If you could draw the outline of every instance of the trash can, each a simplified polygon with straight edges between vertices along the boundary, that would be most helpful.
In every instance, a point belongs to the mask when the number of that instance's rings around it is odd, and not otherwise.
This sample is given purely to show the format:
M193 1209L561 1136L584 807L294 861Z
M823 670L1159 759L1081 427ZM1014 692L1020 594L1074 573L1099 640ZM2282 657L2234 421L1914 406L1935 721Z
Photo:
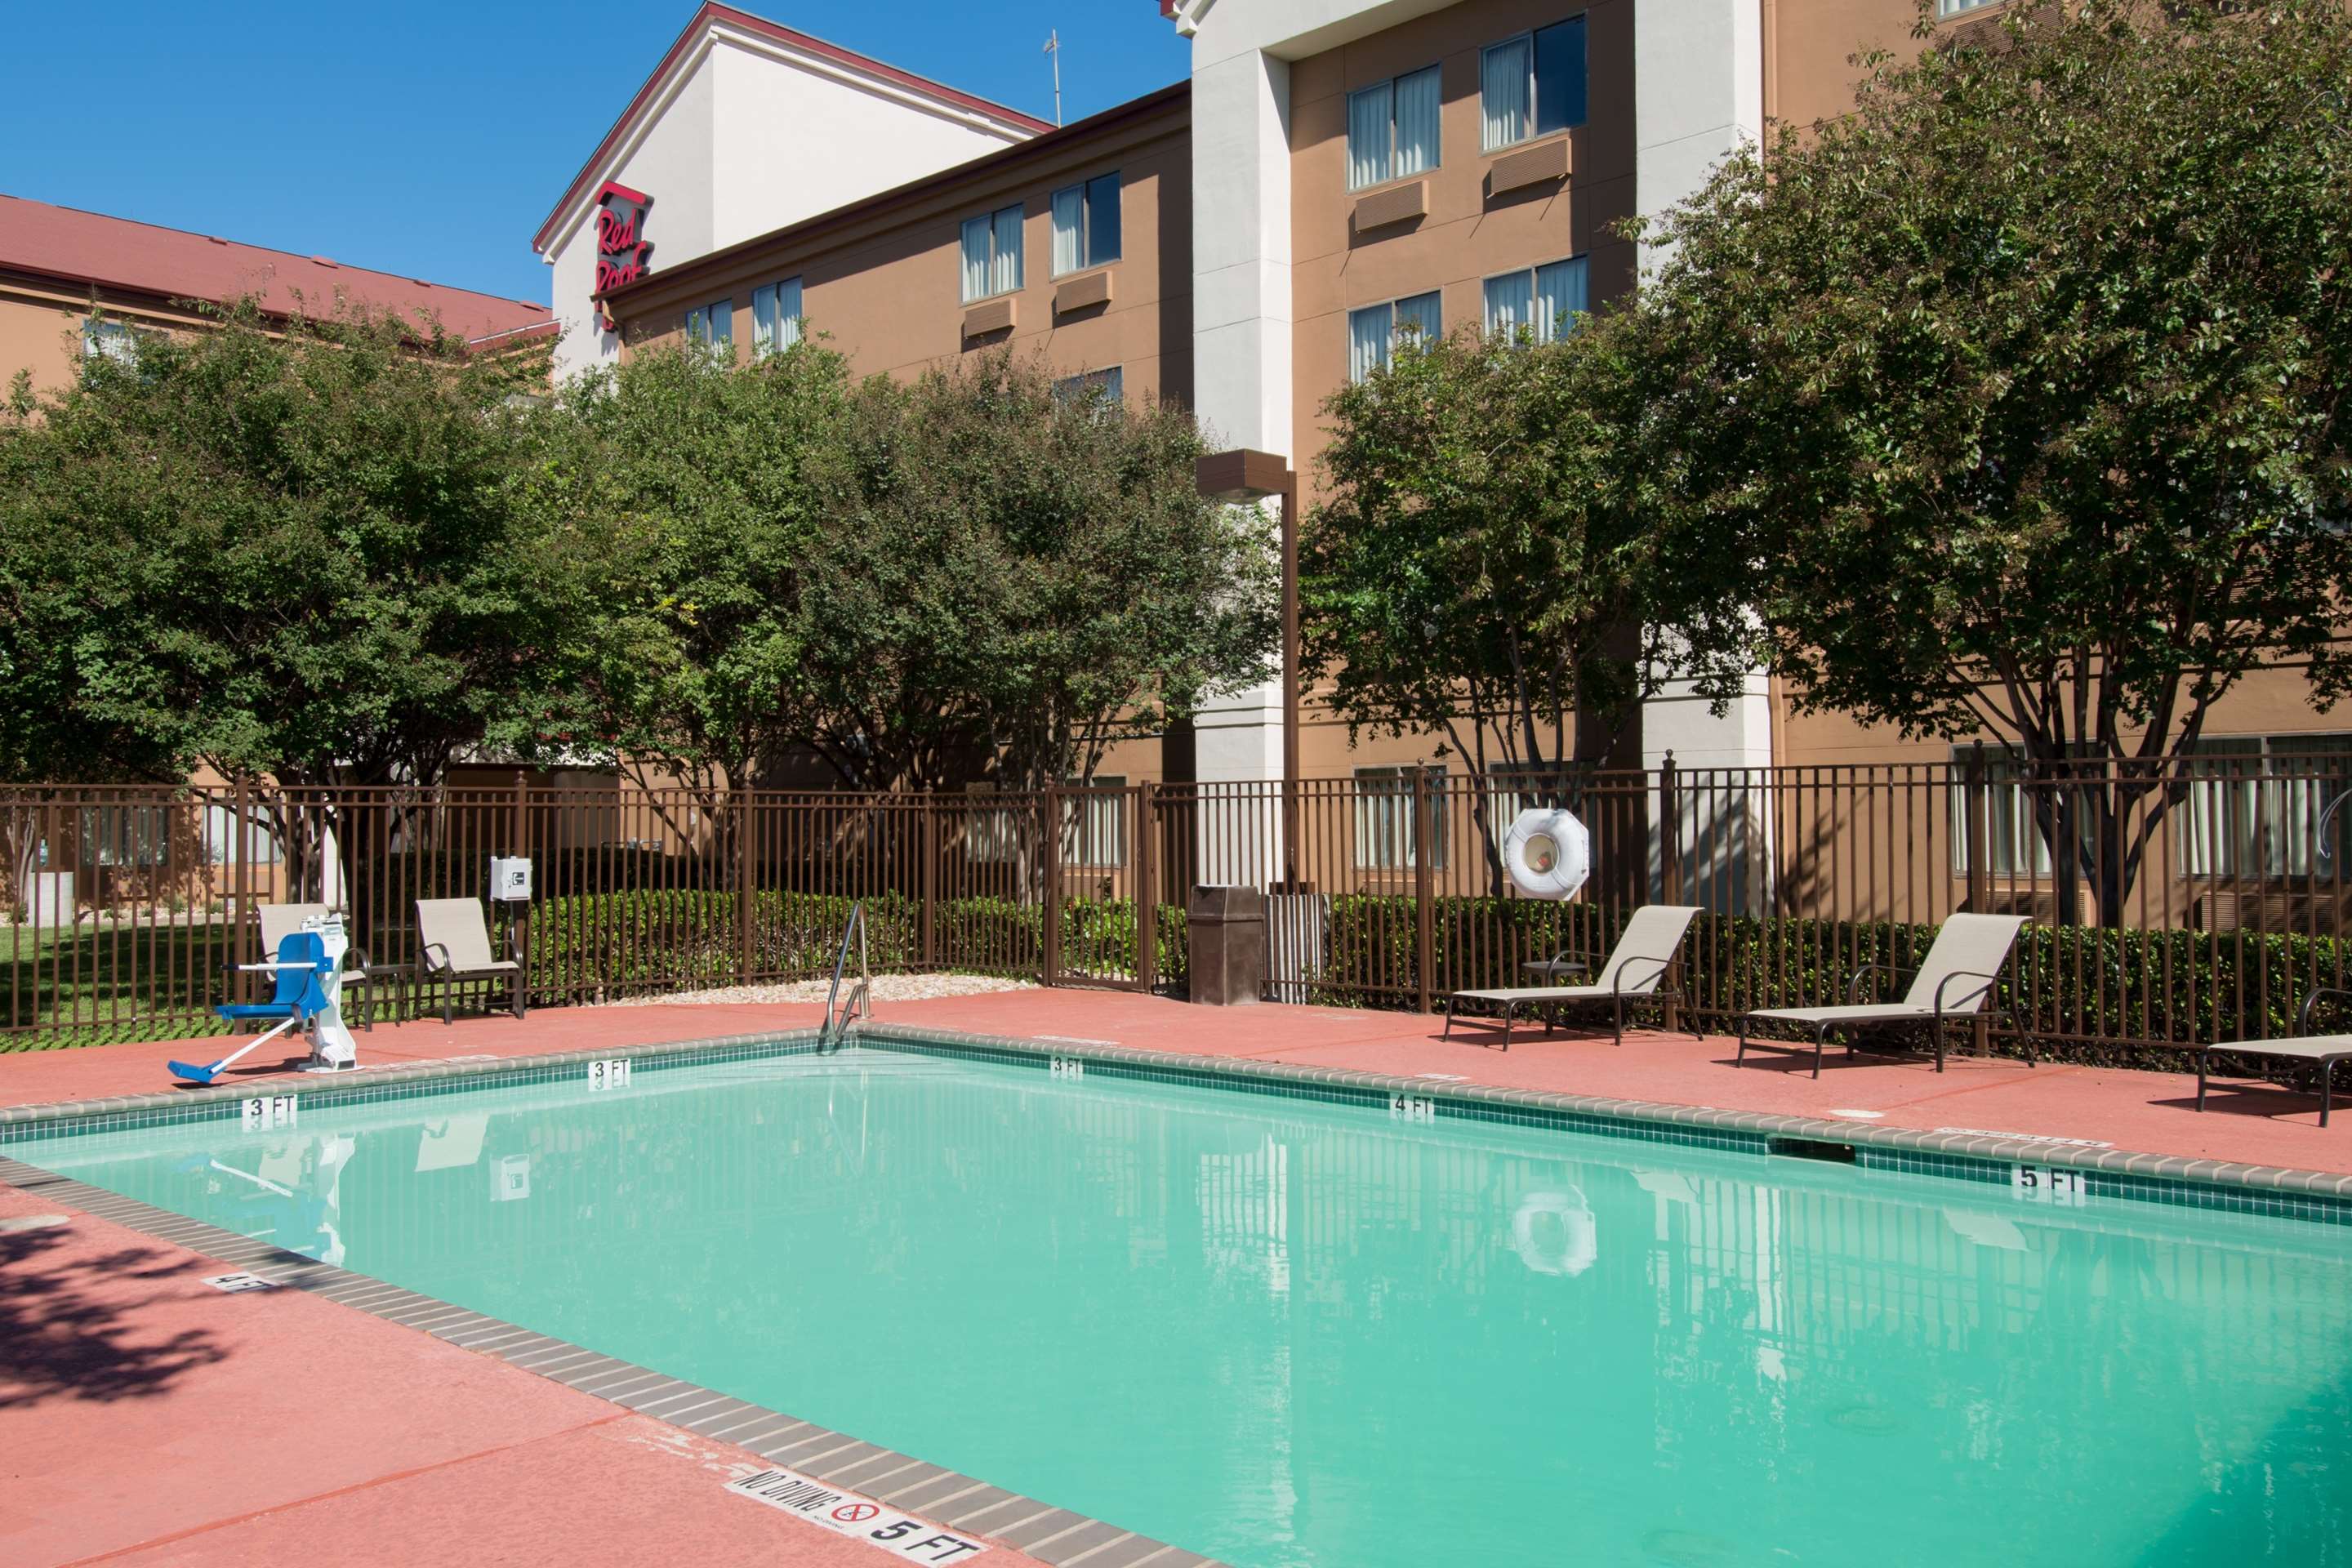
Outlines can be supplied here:
M1190 995L1193 1003L1220 1006L1255 1005L1263 998L1267 967L1267 912L1265 896L1254 887L1195 885L1187 908Z

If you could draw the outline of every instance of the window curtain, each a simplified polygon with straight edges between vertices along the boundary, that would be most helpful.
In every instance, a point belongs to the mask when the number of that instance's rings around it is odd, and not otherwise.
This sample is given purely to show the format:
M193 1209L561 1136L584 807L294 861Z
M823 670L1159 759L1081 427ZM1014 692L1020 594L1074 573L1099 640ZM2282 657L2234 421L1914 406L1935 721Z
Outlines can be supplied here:
M1585 24L1581 16L1538 30L1533 35L1536 94L1534 134L1542 134L1582 124L1586 121L1587 69Z
M773 338L773 346L779 350L796 344L802 338L802 322L804 316L803 281L799 277L779 282L775 287L777 320Z
M1425 172L1439 165L1440 71L1433 67L1397 79L1394 89L1394 175L1401 177Z
M1532 321L1538 342L1550 342L1574 331L1576 316L1587 310L1587 258L1580 257L1538 268L1535 272Z
M1440 295L1433 291L1397 301L1394 307L1393 332L1402 333L1409 328L1418 328L1421 339L1425 344L1441 335L1440 312Z
M731 344L731 300L720 300L712 303L708 309L708 319L709 341L716 344Z
M1077 269L1083 265L1081 243L1083 236L1085 191L1083 186L1074 185L1054 193L1052 199L1053 245L1052 266L1056 276Z
M1087 181L1085 198L1087 230L1085 248L1086 264L1092 267L1118 259L1122 251L1121 176L1117 171Z
M991 219L982 216L965 221L962 226L962 299L967 301L984 297L989 291L989 263L991 245Z
M1391 178L1393 102L1392 83L1383 82L1349 96L1348 103L1348 139L1349 188L1361 188Z
M755 353L773 353L779 346L777 340L777 285L765 285L753 289L752 309L754 330L753 343Z
M1490 337L1503 339L1514 338L1521 329L1531 325L1532 312L1529 274L1520 272L1486 279L1484 287L1486 330Z
M1001 209L993 215L994 248L991 262L989 292L992 294L1012 291L1022 287L1023 210L1016 205Z
M1394 313L1391 306L1384 304L1349 312L1349 381L1361 382L1387 363Z
M1530 39L1519 38L1486 48L1481 60L1484 145L1488 151L1526 138L1530 116Z

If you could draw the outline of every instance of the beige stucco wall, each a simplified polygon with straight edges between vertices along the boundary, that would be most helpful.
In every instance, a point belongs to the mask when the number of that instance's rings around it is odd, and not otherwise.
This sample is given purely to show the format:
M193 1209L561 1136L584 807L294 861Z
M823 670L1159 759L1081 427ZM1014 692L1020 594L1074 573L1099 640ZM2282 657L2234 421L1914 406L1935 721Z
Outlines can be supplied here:
M1148 111L1120 119L1092 134L1045 138L987 160L960 177L922 184L911 196L881 199L843 216L788 229L675 271L657 271L622 303L624 336L632 351L680 334L688 310L724 297L731 300L738 353L751 353L752 290L798 275L809 325L847 356L856 373L910 376L974 349L1007 342L1016 351L1041 352L1057 374L1120 367L1128 397L1190 400L1189 105L1179 92ZM1051 192L1114 169L1121 174L1122 255L1104 268L1112 286L1109 303L1055 316L1052 269ZM961 221L1018 201L1024 207L1024 286L1012 296L1016 319L1011 332L966 341L959 251Z

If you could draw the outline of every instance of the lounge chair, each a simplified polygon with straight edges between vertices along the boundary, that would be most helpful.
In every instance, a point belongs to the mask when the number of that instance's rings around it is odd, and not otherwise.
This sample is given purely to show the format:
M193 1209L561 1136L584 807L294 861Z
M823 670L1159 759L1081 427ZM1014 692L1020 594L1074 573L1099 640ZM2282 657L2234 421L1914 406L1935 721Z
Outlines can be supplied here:
M277 955L286 937L302 931L309 920L325 918L331 911L331 906L322 902L292 902L285 903L260 903L254 907L259 928L259 950L267 954ZM341 995L357 1001L362 1027L372 1032L375 982L383 976L371 969L364 951L354 945L346 950L341 965ZM238 967L232 962L223 966L233 974Z
M2196 1110L2204 1110L2210 1058L2217 1054L2309 1062L2317 1067L2321 1100L2319 1126L2326 1126L2332 1106L2332 1072L2336 1062L2352 1058L2352 1035L2313 1035L2310 1026L2315 1006L2325 998L2352 1003L2352 991L2323 987L2307 994L2298 1010L2295 1036L2277 1039L2221 1042L2195 1048L2199 1080Z
M1893 965L1864 964L1848 979L1848 1005L1756 1010L1742 1017L1737 1066L1749 1048L1793 1053L1812 1052L1814 1078L1820 1077L1826 1034L1833 1030L1845 1030L1848 1053L1853 1053L1853 1032L1878 1026L1925 1023L1930 1026L1937 1071L1944 1070L1948 1020L2005 1016L2003 1010L1988 1008L2000 973L2007 962L2025 917L1964 913L1948 917L1918 968L1902 1002L1864 1005L1857 1000L1864 979L1874 973L1900 973ZM1751 1040L1750 1032L1759 1022L1796 1025L1811 1030L1811 1044ZM2028 1037L2029 1063L2038 1066L2038 1056Z
M511 1012L519 1020L527 1015L526 998L521 966L517 958L496 959L480 902L473 899L416 900L421 979L427 984L437 979L443 984L443 1022L454 1024L454 989L457 982L509 976L512 983Z
M1524 987L1456 991L1446 999L1446 1038L1457 1019L1465 1024L1502 1029L1502 1049L1508 1051L1516 1013L1523 1007L1540 1012L1568 1005L1608 1003L1612 1006L1616 1043L1622 1046L1628 1003L1648 997L1664 1001L1680 994L1663 985L1697 909L1685 906L1645 905L1636 910L1591 984L1571 986ZM1478 1015L1458 1015L1456 1005L1467 1001L1500 1006L1499 1021ZM1554 1026L1555 1017L1546 1015L1546 1034Z

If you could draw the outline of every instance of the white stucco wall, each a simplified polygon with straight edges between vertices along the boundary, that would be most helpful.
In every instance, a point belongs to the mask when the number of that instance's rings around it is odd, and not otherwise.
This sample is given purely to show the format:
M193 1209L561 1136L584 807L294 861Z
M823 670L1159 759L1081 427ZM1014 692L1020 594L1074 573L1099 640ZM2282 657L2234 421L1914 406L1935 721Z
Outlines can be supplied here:
M552 303L562 331L556 353L557 373L564 377L615 357L618 339L602 330L592 303L596 258L594 195L608 181L615 181L653 197L644 232L654 245L649 260L655 268L714 249L716 167L712 151L717 111L717 72L705 56L681 71L649 107L635 136L623 143L610 167L595 172L565 234L551 247Z
M695 42L578 193L549 247L555 312L564 328L557 356L559 374L569 374L615 357L619 344L596 326L590 298L594 274L594 193L612 179L654 198L646 228L653 270L660 270L982 155L1034 134L1027 127L771 37L718 23Z
M1192 38L1194 407L1217 446L1268 451L1297 462L1294 437L1289 63L1443 7L1444 0L1192 0L1179 22ZM1205 709L1196 719L1196 771L1203 782L1278 779L1282 772L1281 688L1270 683Z
M1654 217L1697 191L1727 155L1762 138L1761 25L1759 0L1645 0L1635 8L1635 126L1637 200L1643 216ZM1643 764L1657 768L1669 752L1686 769L1767 767L1773 760L1769 685L1759 671L1721 715L1677 681L1645 704L1643 718Z

